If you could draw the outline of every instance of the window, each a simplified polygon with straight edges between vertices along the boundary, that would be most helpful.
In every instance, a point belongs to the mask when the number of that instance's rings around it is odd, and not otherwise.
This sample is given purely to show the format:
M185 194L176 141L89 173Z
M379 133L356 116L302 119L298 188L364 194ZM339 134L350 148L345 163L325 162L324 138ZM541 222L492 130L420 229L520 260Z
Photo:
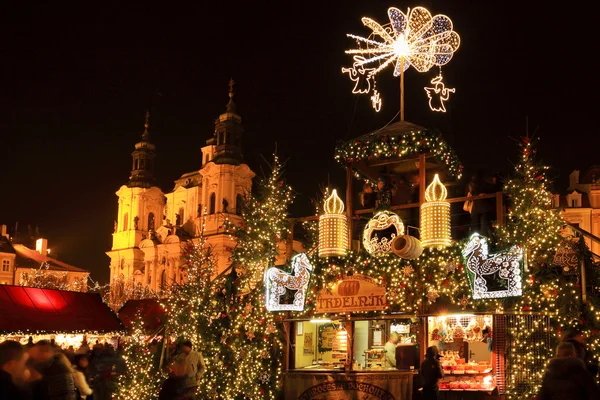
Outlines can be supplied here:
M150 212L148 215L148 229L149 231L153 231L154 229L154 221L155 221L154 217L154 213Z
M10 260L5 259L5 260L2 261L2 272L10 272Z
M241 194L238 194L236 197L235 211L237 215L241 215L242 213L243 199Z
M575 199L573 199L571 200L572 204L571 206L573 207L577 207L578 206L577 204L577 200Z
M212 193L210 197L210 203L209 214L213 214L215 213L216 203L216 197L215 193Z
M121 230L126 231L128 228L128 213L125 213L123 217L123 229Z
M209 154L206 154L205 160L205 164L207 164L209 161Z

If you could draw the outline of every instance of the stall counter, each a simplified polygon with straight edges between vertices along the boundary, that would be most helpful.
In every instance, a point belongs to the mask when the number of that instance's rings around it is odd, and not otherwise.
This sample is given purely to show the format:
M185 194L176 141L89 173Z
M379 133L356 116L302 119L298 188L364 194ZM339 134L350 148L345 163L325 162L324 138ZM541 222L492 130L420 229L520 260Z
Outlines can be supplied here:
M288 370L284 375L284 387L285 399L313 400L330 399L360 399L365 398L383 400L412 400L413 384L413 379L417 371L402 371L395 369L386 369L366 371L338 371L309 368L305 369Z

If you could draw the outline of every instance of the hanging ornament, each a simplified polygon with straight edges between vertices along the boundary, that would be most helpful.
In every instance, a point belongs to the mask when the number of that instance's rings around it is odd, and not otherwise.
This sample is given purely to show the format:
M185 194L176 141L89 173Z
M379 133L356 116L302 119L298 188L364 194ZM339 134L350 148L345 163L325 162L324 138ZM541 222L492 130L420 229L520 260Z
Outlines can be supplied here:
M397 236L404 235L404 224L398 215L390 211L379 211L367 224L363 233L363 244L368 253L376 256L391 253L392 242Z
M251 313L254 307L249 303L247 303L244 308L244 313L247 315Z
M275 324L271 323L268 323L265 329L265 333L268 335L274 333L276 330L276 328Z
M405 277L409 277L413 274L414 270L412 266L409 265L402 268L402 272Z
M471 237L462 252L468 272L467 274L470 282L473 293L473 299L494 298L513 297L522 295L522 273L523 251L521 247L517 246L513 246L506 250L493 254L488 254L488 248L487 239L479 234L475 233ZM503 285L506 289L492 291L488 290L488 281L483 277L498 273L499 279L507 281Z
M425 194L426 202L421 205L421 240L423 247L445 247L451 244L450 204L446 201L447 191L444 185L440 182L438 174L435 174L434 180L426 189Z
M220 340L221 345L222 344L226 344L227 338L228 340L228 336L227 334L223 334Z
M437 298L441 297L440 296L438 291L434 288L430 288L427 293L426 297L427 297L430 303L435 303Z
M350 68L342 68L342 73L348 73L349 77L355 84L355 85L352 91L353 94L368 94L371 90L371 82L373 79L373 75L376 68L365 68L364 66L366 59L362 56L357 55L353 56L354 62L353 66Z
M398 256L404 259L412 260L417 258L423 253L423 248L420 241L416 238L412 236L408 235L403 235L397 236L392 240L392 252Z
M576 243L573 242L572 236L564 239L558 244L557 249L555 255L553 259L553 264L557 266L561 267L564 275L574 275L578 274L578 270L579 262L578 256L576 248Z
M268 373L264 372L263 372L259 375L258 380L261 384L268 384L270 381L270 376Z
M463 295L459 300L458 298L458 303L461 307L462 310L465 310L467 305L469 304L469 299L467 296Z
M255 337L255 335L254 330L250 329L246 331L246 335L249 340L253 340Z
M320 216L319 221L319 257L324 257L337 256L341 257L345 256L349 247L349 241L347 217L344 214L344 205L342 201L338 196L335 188L331 195L324 203L324 208L325 214Z
M382 98L381 100L380 93L376 90L378 89L374 89L373 93L370 99L371 99L372 106L375 111L378 112L381 110L382 102Z
M453 260L446 262L443 266L447 271L451 273L457 270L458 268L458 264Z
M443 101L447 101L451 92L455 94L455 88L450 89L446 88L444 83L442 82L443 78L440 70L440 75L431 80L431 84L435 86L431 87L426 87L424 88L428 96L430 109L433 111L442 112L447 112Z

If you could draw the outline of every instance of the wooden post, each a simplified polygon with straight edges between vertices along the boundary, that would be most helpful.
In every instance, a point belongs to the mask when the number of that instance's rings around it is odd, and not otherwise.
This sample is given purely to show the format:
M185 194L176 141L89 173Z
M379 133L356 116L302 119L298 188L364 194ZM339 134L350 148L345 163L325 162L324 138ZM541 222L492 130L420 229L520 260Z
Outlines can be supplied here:
M352 181L352 171L351 166L347 166L346 169L346 212L348 223L348 237L349 235L348 241L349 249L352 249L353 227L353 222L352 218L353 214L353 208Z
M354 332L353 325L353 321L351 320L349 315L347 315L346 318L345 326L347 334L347 351L346 370L352 370L353 364L353 336Z
M585 264L585 260L583 256L580 256L580 264L581 272L580 270L581 279L582 301L585 305L587 302L587 298L586 277ZM583 249L585 245L584 238L583 234L581 234L580 239L580 249ZM580 254L582 253L581 251Z
M290 363L289 362L290 358L291 346L290 340L292 335L296 332L292 332L291 329L293 325L291 322L287 321L288 322L284 322L284 331L286 335L286 350L284 354L283 367L283 371L287 371L289 368ZM298 323L303 323L301 322L295 322Z
M286 246L286 260L288 261L291 259L293 251L293 247L294 233L295 220L291 217L290 222L289 234L288 236Z
M497 192L496 195L496 217L497 225L500 226L504 225L504 215L503 196L503 192Z
M419 193L420 195L419 200L419 204L422 205L425 201L426 178L426 163L425 165L426 159L425 154L420 154L419 157Z
M162 343L161 354L159 362L159 371L161 371L163 366L163 364L165 357L165 353L167 345L167 342L168 338L166 332L166 328L164 325L162 329L163 331L163 339Z
M404 121L404 57L401 57L400 62L400 68L401 72L400 77L400 121Z

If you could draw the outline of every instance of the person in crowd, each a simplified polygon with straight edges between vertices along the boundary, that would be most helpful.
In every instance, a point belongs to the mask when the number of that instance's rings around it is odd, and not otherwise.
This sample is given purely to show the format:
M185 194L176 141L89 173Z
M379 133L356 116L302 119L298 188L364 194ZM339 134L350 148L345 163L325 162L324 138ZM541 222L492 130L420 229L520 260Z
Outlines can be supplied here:
M585 343L585 339L581 331L573 329L566 332L562 339L563 342L571 343L574 347L577 355L584 363L587 369L595 379L597 377L599 370L599 365L598 360L594 357L592 352L586 347Z
M542 380L542 385L538 394L535 400L585 400L600 399L600 390L596 384L593 377L587 370L583 362L577 355L576 349L571 342L563 342L558 345L556 352L556 357L550 360Z
M77 349L77 354L87 354L90 352L90 348L87 342L87 338L84 336L82 340L81 346Z
M396 368L396 347L399 341L399 335L395 332L391 332L389 339L384 346L386 353L385 357L386 359L386 367Z
M174 360L171 366L169 376L164 382L159 393L159 400L185 400L194 398L194 393L190 391L186 388L187 375L186 370L187 366L184 358Z
M201 353L193 350L192 344L190 340L186 340L182 342L182 352L178 359L184 360L186 365L186 381L185 386L187 391L191 393L195 393L198 387L200 378L206 371L206 367Z
M33 338L34 337L30 336L28 337L28 341L26 345L25 345L27 349L28 349L34 346L34 343Z
M15 341L8 340L0 344L0 398L4 399L19 400L26 400L28 396L21 386L29 379L29 371L26 365L28 355L20 344Z
M392 191L389 185L388 180L384 177L380 177L377 182L376 195L376 204L375 206L377 210L387 210L390 208L391 204Z
M89 361L87 354L78 354L74 356L73 367L73 372L75 384L79 392L81 399L92 399L93 391L89 384L89 375L88 371Z
M369 209L375 207L376 195L370 183L366 181L363 186L363 190L360 193L360 203L363 209Z
M159 371L161 355L162 351L162 343L155 339L150 343L150 351L152 355L152 373L155 373Z
M41 379L35 382L32 388L32 397L37 400L76 400L76 392L73 374L70 363L64 354L60 353L55 353L52 344L47 341L39 341L29 351L29 355L32 367L41 375Z
M64 352L64 353L72 364L74 363L74 361L75 351L73 346L69 346Z
M420 372L422 377L423 389L422 388L423 400L437 400L439 397L439 389L438 382L444 376L443 370L439 361L440 356L437 346L431 346L426 349L426 355L425 359L422 363Z
M471 218L471 230L487 237L490 237L491 222L494 215L494 207L492 199L480 199L478 200L473 200L473 204L470 212ZM468 191L467 196L478 196L491 193L492 191L491 185L484 179L483 171L479 170L476 175L474 175L468 185Z

